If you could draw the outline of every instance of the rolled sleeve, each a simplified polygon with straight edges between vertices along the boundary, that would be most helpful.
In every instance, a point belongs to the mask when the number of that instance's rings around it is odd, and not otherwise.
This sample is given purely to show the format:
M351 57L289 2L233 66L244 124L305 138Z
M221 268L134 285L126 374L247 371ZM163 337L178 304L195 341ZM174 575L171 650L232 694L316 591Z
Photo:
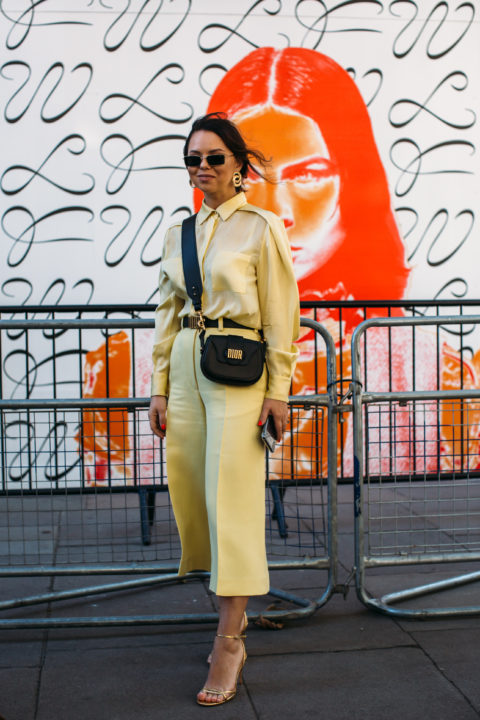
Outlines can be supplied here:
M267 224L261 246L257 268L257 284L263 331L267 346L266 361L268 372L267 398L288 401L291 380L298 354L298 349L294 344L298 338L300 326L299 296L288 239L282 221L274 216L272 221Z

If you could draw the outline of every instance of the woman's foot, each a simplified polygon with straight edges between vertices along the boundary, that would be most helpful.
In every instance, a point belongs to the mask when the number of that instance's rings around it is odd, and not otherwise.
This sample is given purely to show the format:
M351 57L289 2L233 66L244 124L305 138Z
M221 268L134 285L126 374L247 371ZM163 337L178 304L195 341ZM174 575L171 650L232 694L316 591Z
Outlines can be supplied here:
M241 680L241 672L246 658L246 654L243 640L240 636L231 636L227 637L216 635L209 672L204 688L197 695L197 703L209 705L222 704L232 699L236 693L237 682Z

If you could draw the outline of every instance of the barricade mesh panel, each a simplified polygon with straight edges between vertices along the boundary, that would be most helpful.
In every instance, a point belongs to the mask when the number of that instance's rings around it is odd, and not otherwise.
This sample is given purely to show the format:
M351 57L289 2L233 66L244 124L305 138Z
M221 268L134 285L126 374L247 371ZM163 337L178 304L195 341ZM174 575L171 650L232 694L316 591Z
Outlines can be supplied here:
M370 556L395 555L426 555L436 553L480 552L480 474L478 465L480 403L477 399L371 403L364 407L365 447L365 467L364 512L367 552Z
M176 561L180 556L180 545L169 499L163 444L150 431L146 408L124 409L59 409L4 410L1 417L2 455L0 498L0 566L117 563L149 561ZM308 409L294 405L290 408L291 424L283 443L267 460L266 513L266 534L268 554L273 558L320 557L327 553L327 493L326 452L323 441L327 418L327 409L314 406ZM150 546L143 544L139 493L148 493L155 507Z

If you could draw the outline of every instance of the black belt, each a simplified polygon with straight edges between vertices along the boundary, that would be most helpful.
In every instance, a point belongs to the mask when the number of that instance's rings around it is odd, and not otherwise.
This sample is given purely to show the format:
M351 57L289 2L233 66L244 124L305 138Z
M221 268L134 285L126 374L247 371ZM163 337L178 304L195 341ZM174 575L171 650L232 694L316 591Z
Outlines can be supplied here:
M197 316L191 316L189 315L182 318L182 327L185 328L198 329L198 325L199 319ZM235 328L251 330L252 328L246 326L229 319L225 318L223 321L223 328ZM204 323L206 328L219 328L219 319L215 320L204 317Z

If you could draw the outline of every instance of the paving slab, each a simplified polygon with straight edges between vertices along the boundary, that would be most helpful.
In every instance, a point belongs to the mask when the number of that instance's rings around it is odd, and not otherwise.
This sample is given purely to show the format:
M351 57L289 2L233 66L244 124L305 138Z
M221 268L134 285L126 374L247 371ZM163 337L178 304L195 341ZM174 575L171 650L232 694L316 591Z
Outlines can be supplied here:
M207 677L204 648L183 644L166 648L118 648L114 650L83 650L80 640L77 650L59 651L48 653L43 672L37 720L86 720L131 720L136 717L144 720L205 718L206 709L196 704L195 697ZM241 687L237 698L222 709L222 720L255 720L256 716L245 688ZM31 720L26 716L21 720Z
M45 631L39 630L22 630L4 629L0 631L0 668L27 668L38 667L41 662L43 648L46 637Z
M212 612L212 604L209 598L206 587L202 581L194 580L180 583L148 585L144 587L119 590L109 593L101 593L55 602L55 613L63 617L70 614L89 616L103 614L122 615L172 613L203 613ZM62 576L55 578L55 590L66 590L98 585L114 583L149 577L138 575L116 575L112 576L92 576L88 577L68 576Z
M327 574L329 572L323 569L297 568L286 570L276 570L270 572L270 582L272 587L289 591L296 595L295 590L302 590L306 588L315 588L314 597L318 597L323 594L328 579ZM301 591L297 594L302 595Z
M159 586L95 596L56 603L55 615L59 617L79 616L83 617L147 615L181 613L210 613L215 611L214 605L202 582L191 582L178 585ZM215 624L209 623L182 625L164 625L60 629L50 634L49 647L56 649L65 649L76 645L79 638L92 647L103 648L122 646L174 644L179 643L179 637L185 636L186 641L210 643ZM79 578L63 578L62 587L76 587Z
M51 586L51 579L48 577L4 577L0 578L0 602L22 599L26 597L34 596L48 592ZM46 611L46 605L42 604L15 608L0 611L0 619L37 617L45 617Z
M307 653L321 651L330 652L361 649L368 650L379 648L396 647L413 645L412 639L390 618L372 613L359 604L354 595L350 594L345 602L341 596L334 596L325 608L306 620L285 623L284 627L277 631L260 629L254 625L248 628L248 651L250 655L263 655L270 654L278 656L292 652L299 653Z
M413 632L418 633L436 631L463 629L463 630L471 628L476 629L480 628L480 615L469 617L453 616L441 618L409 619L397 618L396 623L407 632Z
M0 669L0 715L7 720L34 720L39 673L39 668L16 668L14 669Z
M51 585L51 578L45 576L15 577L5 576L0 578L0 602L6 600L37 594L48 592Z
M338 487L337 506L337 523L339 532L351 532L353 526L354 518L353 489L350 485L347 487Z
M389 718L402 718L410 720L424 720L429 717L438 720L478 720L478 714L460 692L436 668L420 649L407 647L363 652L309 653L287 655L280 658L273 656L253 657L247 663L244 674L249 692L258 715L263 720L277 720L285 718L334 718L338 720L385 720Z
M435 663L443 674L468 698L480 715L480 686L479 679L480 657L480 623L477 621L478 628L458 628L441 632L431 630L419 633L412 631L412 635Z

